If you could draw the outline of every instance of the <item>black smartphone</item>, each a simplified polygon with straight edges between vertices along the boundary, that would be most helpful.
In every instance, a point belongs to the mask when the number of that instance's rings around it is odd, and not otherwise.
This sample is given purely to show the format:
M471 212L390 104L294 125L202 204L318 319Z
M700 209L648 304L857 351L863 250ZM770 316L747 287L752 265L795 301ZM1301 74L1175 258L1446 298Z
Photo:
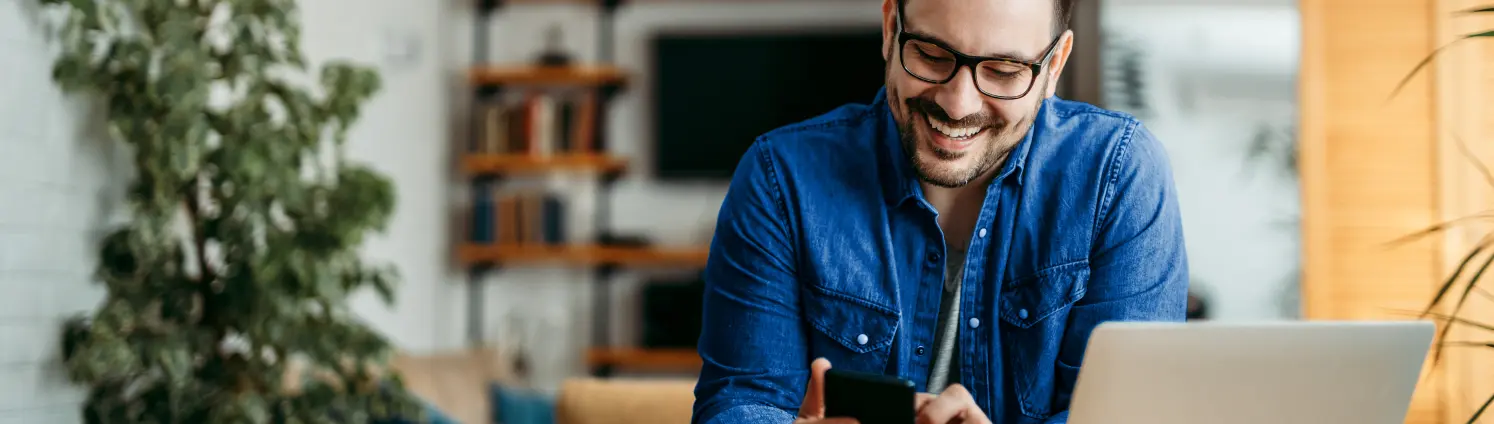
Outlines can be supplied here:
M914 408L915 386L912 381L891 376L830 368L826 373L824 387L824 398L827 418L855 418L861 424L910 424L914 422L915 416Z

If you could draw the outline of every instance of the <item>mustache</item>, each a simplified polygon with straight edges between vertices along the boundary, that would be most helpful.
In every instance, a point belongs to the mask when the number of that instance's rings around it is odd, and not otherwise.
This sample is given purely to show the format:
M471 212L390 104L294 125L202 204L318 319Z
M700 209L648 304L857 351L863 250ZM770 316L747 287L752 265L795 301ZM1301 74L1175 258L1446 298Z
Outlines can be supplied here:
M911 112L921 113L956 127L975 127L979 128L988 127L999 128L1003 123L988 111L984 111L966 116L960 119L952 119L944 109L932 100L920 97L913 97L905 100L905 104Z

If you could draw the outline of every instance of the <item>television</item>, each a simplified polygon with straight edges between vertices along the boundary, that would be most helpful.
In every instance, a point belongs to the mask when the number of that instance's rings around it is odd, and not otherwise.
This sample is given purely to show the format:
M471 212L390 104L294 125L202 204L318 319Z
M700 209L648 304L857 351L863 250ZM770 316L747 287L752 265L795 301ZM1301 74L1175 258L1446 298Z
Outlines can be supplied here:
M659 180L729 181L742 155L758 136L779 127L809 119L848 103L870 103L884 83L884 67L880 27L872 26L835 29L780 29L745 32L678 32L658 34L652 41L653 103L652 110L654 141L652 172Z

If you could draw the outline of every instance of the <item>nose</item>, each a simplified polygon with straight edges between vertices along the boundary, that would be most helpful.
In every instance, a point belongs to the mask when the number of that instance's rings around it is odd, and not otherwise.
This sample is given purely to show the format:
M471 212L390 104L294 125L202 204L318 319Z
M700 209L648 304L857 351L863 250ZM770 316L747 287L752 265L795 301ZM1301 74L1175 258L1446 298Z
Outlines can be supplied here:
M951 119L958 120L980 112L984 101L984 95L975 87L971 70L967 67L962 67L951 80L947 82L936 92L934 99L944 111L948 114Z

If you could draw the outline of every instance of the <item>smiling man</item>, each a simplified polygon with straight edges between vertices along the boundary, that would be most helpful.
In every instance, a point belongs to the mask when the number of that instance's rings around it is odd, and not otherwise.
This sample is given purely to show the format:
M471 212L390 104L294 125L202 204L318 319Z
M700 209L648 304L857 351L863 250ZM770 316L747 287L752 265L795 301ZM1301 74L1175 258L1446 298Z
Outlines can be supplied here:
M883 0L886 86L869 104L849 105L761 136L742 158L720 212L705 277L704 326L698 346L704 364L696 390L694 421L713 423L778 423L826 421L819 387L827 366L890 375L912 380L921 393L915 402L921 423L1063 423L1090 332L1104 321L1182 321L1185 317L1188 269L1179 209L1167 156L1159 142L1133 117L1053 96L1075 36L1067 27L1073 0Z

